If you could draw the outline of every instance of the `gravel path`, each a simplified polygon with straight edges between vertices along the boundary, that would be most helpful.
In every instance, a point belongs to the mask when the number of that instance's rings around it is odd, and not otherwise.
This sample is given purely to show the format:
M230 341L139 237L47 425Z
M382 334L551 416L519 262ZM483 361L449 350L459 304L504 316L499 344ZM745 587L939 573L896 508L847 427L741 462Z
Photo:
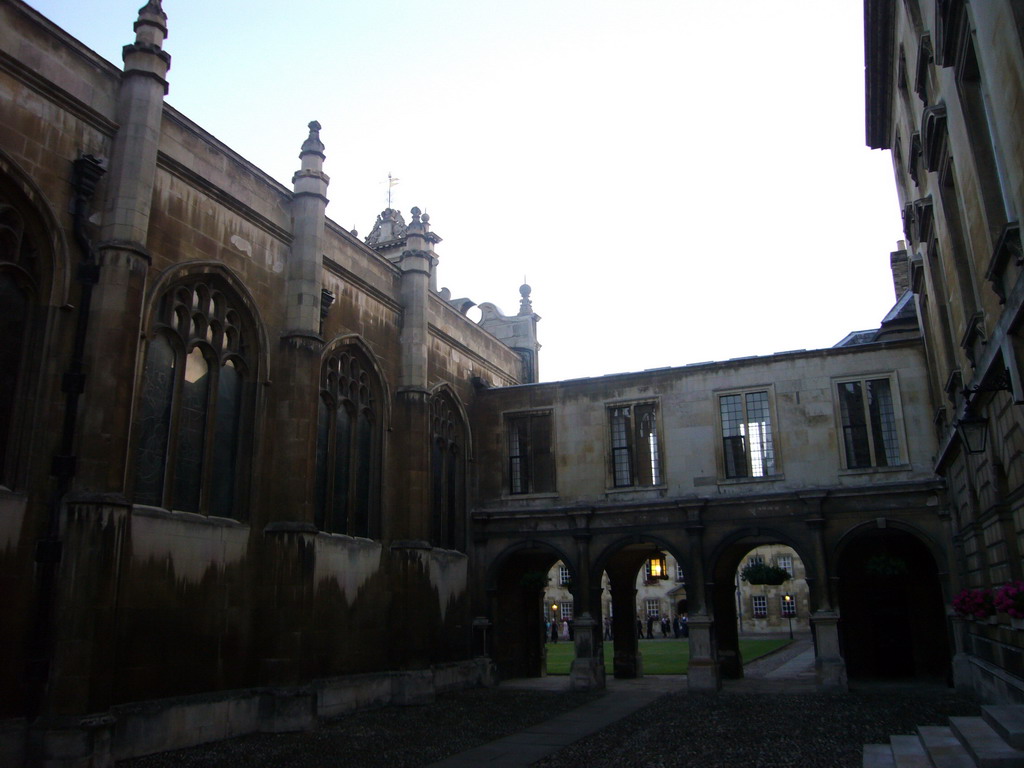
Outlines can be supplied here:
M977 715L980 709L974 700L942 688L923 689L895 688L840 694L752 694L738 693L669 695L624 720L535 764L544 768L640 768L668 768L688 766L703 768L860 768L863 744L886 742L891 734L912 733L917 725L945 725L949 715Z
M409 768L428 765L446 757L514 733L592 700L602 693L563 693L543 691L504 690L499 689L473 689L439 696L434 704L414 707L392 707L345 716L306 733L252 735L182 750L117 762L118 768L340 768Z

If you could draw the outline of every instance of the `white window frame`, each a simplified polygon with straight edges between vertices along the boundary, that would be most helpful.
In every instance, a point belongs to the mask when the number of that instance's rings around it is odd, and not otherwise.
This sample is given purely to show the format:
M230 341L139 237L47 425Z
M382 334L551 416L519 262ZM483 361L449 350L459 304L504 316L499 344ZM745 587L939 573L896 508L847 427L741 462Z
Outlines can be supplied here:
M779 424L776 406L774 387L770 385L764 385L716 392L714 397L717 438L717 456L720 482L757 482L766 480L777 479L782 475L781 460L779 446ZM722 399L739 396L742 416L741 422L742 434L738 436L744 439L744 464L745 474L728 474L729 463L725 444L727 437L737 437L737 435L726 435L722 411ZM767 430L767 440L759 443L765 449L758 448L756 451L746 430L752 423L748 414L748 396L762 393L766 394L768 419Z
M574 618L574 605L573 601L562 601L560 604L560 611L559 609L560 618L564 621L572 621Z
M676 565L676 581L681 583L685 583L685 575L683 567L681 563L677 562Z
M751 614L753 618L767 618L768 614L767 597L764 595L751 595Z
M793 557L790 555L779 555L776 559L777 567L787 571L791 579L794 577L794 572Z
M572 579L571 573L568 567L564 564L559 566L559 580L558 582L561 587L571 583Z
M661 615L661 607L660 600L655 598L649 598L645 600L645 616L648 618L660 619Z

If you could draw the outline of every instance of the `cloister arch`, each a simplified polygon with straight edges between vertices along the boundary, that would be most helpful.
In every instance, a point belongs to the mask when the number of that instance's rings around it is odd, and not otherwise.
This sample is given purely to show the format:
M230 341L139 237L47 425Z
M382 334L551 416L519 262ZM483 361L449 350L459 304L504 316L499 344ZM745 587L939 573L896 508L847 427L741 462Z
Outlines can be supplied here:
M537 677L546 673L545 629L543 621L543 600L548 571L560 559L574 576L579 572L575 561L562 547L547 541L537 539L519 542L507 548L489 564L485 580L489 605L489 614L493 627L491 652L500 676L505 679L513 677Z
M948 574L938 567L937 549L927 534L914 526L895 521L877 521L856 526L845 534L836 549L837 601L840 613L839 637L849 676L854 679L923 677L943 679L949 675L950 653L946 623L944 589Z
M806 579L810 588L810 608L812 612L819 608L813 583L814 561L806 541L799 540L783 528L745 527L733 531L722 539L712 551L709 558L709 578L707 586L708 597L715 628L714 642L716 649L720 675L724 678L741 678L743 674L743 662L739 649L738 621L735 596L736 585L735 577L744 557L759 545L781 544L793 549L806 566L808 575Z

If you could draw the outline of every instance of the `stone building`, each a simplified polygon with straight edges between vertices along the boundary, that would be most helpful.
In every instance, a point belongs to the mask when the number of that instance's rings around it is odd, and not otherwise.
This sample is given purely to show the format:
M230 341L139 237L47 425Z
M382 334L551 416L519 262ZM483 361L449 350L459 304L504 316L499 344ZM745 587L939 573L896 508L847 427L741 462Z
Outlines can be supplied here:
M121 68L105 61L19 0L0 0L0 616L0 762L68 765L93 764L252 731L300 729L357 707L427 701L436 691L543 672L543 592L551 566L564 564L575 617L574 687L602 686L606 675L642 675L635 625L639 574L661 552L682 568L690 631L690 688L715 691L724 677L742 675L735 574L753 549L787 547L802 564L819 684L841 689L850 675L945 675L950 665L946 605L962 585L996 585L1020 576L1020 381L1016 330L1024 296L1016 212L1022 203L1020 9L1013 2L924 4L868 0L868 141L893 149L909 243L892 255L895 305L876 330L853 332L834 348L540 384L537 321L526 285L515 316L484 302L479 324L465 315L472 302L438 289L439 239L426 212L384 210L364 240L327 217L330 164L315 121L296 133L297 166L290 188L280 185L163 101L168 87L167 19L158 0L141 8ZM956 678L997 699L1017 696L1020 642L1009 627L957 624ZM982 422L991 432L985 451L969 454L953 428ZM614 669L603 668L603 616L613 616Z
M935 403L930 425L938 445L931 466L945 481L946 532L944 538L953 548L951 583L959 588L995 588L1022 577L1024 518L1024 368L1021 321L1024 308L1024 276L1019 223L1024 203L1024 54L1024 6L1011 0L943 0L870 0L865 3L867 144L890 151L908 243L898 258L905 259L923 334L928 386ZM957 685L973 688L986 700L1017 702L1024 700L1024 638L1004 614L995 623L954 619L956 650L954 669Z

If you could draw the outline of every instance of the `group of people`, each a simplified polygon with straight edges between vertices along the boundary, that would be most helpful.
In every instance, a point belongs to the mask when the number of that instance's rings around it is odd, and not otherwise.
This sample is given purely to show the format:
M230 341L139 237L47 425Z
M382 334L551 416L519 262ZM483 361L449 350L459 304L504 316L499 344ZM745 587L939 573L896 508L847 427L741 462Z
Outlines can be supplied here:
M686 614L679 614L672 621L666 616L660 618L649 615L646 622L646 635L644 629L644 623L638 614L636 622L638 639L654 639L656 634L656 627L660 627L661 637L666 638L672 636L676 639L687 638L689 634Z
M559 621L555 619L546 621L546 635L552 643L557 643L559 639L568 640L573 640L573 628L571 623L566 620Z

